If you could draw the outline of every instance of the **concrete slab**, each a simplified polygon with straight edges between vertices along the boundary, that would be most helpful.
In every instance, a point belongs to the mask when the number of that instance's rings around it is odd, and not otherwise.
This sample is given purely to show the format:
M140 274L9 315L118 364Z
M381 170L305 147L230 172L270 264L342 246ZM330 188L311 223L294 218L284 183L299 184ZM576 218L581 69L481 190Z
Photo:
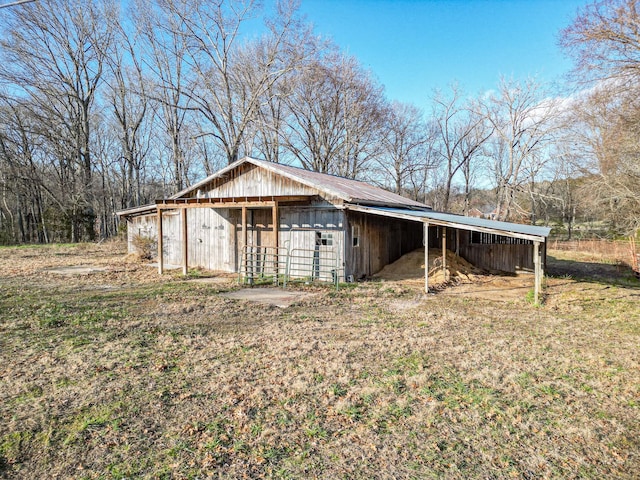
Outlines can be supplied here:
M44 270L45 272L60 275L85 275L93 273L104 272L108 270L108 268L88 265L78 265L76 266L71 266L57 267Z
M300 301L301 299L310 297L316 295L311 293L305 293L297 291L289 291L278 288L245 288L245 289L222 293L221 296L226 298L243 300L276 306L281 308L285 308L296 302Z

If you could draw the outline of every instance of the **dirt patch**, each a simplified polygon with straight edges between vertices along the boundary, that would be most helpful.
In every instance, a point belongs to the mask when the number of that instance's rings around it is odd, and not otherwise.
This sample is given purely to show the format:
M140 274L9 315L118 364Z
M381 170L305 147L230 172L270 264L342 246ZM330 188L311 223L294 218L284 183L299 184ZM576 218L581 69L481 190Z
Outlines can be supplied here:
M277 288L251 288L247 289L243 289L231 292L221 293L222 297L238 300L243 300L285 308L304 299L307 299L314 295L309 293L304 293L296 291L289 291Z
M472 281L455 283L451 285L440 293L445 295L460 296L506 302L517 300L524 300L529 292L534 288L534 274L522 273L515 275L474 275Z
M58 275L86 275L99 272L104 272L108 270L106 267L101 267L89 265L76 265L78 266L73 266L57 267L44 270L46 273L50 273Z

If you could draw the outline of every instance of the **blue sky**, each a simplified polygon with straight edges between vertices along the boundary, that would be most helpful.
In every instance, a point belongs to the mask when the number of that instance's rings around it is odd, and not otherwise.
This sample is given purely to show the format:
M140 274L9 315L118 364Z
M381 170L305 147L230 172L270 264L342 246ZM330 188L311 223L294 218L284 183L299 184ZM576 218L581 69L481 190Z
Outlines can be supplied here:
M390 99L408 102L424 107L434 88L446 89L455 80L469 94L474 95L496 87L500 75L520 79L535 75L542 81L556 81L571 68L571 63L557 45L558 32L572 22L578 8L587 4L586 0L302 0L301 10L315 27L315 33L331 38L346 52L358 58L385 86L387 95Z

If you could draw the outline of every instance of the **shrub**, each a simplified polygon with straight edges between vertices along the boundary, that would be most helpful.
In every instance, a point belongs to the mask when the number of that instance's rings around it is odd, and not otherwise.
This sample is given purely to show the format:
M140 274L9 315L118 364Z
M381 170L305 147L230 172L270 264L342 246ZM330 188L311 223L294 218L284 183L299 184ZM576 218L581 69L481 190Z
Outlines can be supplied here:
M133 238L132 243L136 251L141 258L149 260L153 258L157 247L156 239L147 236L139 235L135 235Z

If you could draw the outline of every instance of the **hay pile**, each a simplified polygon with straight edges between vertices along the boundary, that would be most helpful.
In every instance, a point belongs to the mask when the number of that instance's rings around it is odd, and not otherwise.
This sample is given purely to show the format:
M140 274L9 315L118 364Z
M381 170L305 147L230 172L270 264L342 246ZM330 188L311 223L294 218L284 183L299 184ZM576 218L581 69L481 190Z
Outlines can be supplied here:
M373 277L388 281L413 280L424 281L424 249L420 248L408 253L401 257L396 261L384 267L380 272L376 273ZM446 266L449 273L449 279L463 277L470 278L470 275L482 273L482 271L451 251L447 251ZM429 282L435 284L442 283L446 281L442 267L442 250L433 248L429 250Z

